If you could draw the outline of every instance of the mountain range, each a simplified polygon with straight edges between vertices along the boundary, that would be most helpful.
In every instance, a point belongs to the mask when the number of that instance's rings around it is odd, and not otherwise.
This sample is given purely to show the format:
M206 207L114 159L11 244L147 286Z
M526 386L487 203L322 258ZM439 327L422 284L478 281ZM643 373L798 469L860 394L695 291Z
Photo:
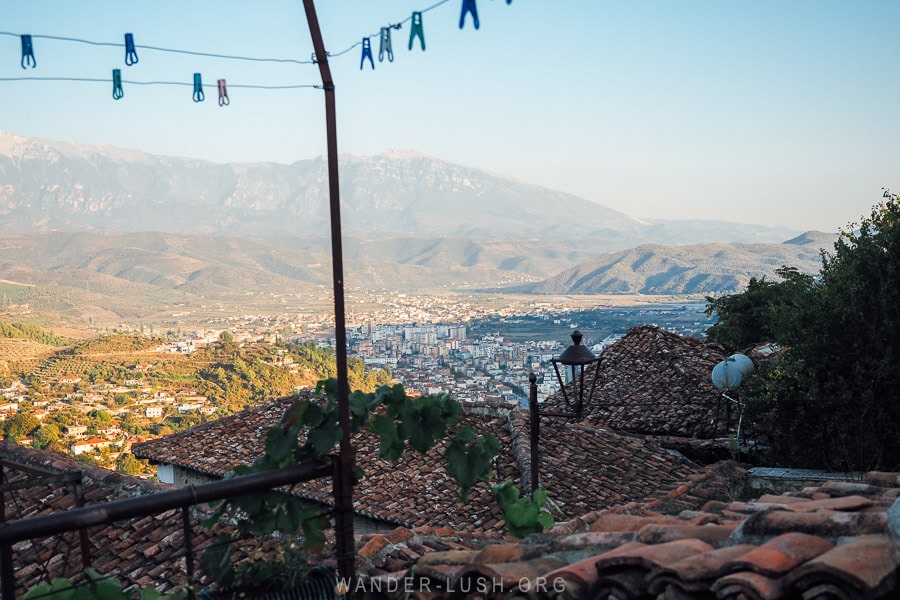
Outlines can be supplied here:
M272 163L216 163L194 159L151 155L140 151L45 140L0 132L0 279L61 289L128 290L131 297L173 294L207 299L222 294L313 289L331 282L327 161L323 156L287 165ZM392 150L373 157L341 156L340 187L345 267L348 287L407 290L452 289L515 291L519 293L697 293L738 291L750 276L769 275L783 263L811 272L819 268L818 249L829 247L834 235L810 233L803 239L792 229L714 221L640 220L579 197L409 151Z

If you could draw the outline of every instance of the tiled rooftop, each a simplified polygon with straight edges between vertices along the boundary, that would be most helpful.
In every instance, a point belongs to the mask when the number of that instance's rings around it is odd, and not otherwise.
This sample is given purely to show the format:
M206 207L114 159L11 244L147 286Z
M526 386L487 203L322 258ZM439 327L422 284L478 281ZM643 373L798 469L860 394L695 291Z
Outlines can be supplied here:
M7 521L22 519L66 511L81 505L88 506L154 493L169 487L91 466L71 458L51 452L37 451L0 440L0 456L4 464L4 514ZM84 537L91 564L99 573L116 575L127 585L135 584L160 586L163 591L187 580L183 551L184 532L181 511L174 510L163 513L89 528ZM82 572L81 539L76 531L59 536L37 538L15 544L13 554L17 589L20 593L32 586L53 577L74 577ZM81 473L82 496L80 501L73 485L11 467L10 462L42 469L48 476ZM211 534L195 524L193 531L193 544L199 548L211 539Z
M378 439L364 431L354 436L358 464L366 475L353 490L356 513L384 523L414 527L426 524L463 531L503 532L502 516L490 492L490 485L509 478L522 487L529 487L530 446L527 412L515 409L468 409L461 424L498 437L501 445L492 481L476 484L466 505L457 503L458 489L443 467L444 441L424 455L408 450L396 464L377 458ZM568 518L623 502L640 501L655 495L665 495L690 479L704 476L705 469L641 439L583 425L561 422L548 425L540 438L541 487L548 489L562 512L559 517ZM266 430L278 422L291 401L286 399L246 410L239 414L160 439L133 446L135 456L209 475L222 476L239 463L249 464L261 454ZM327 504L331 504L331 483L322 480L299 484L295 489L302 496Z
M709 438L725 435L734 427L737 416L712 383L711 374L713 367L728 356L721 347L694 338L683 336L649 325L641 325L630 329L625 336L604 350L599 363L599 378L590 403L585 406L585 420L597 426L634 433ZM560 394L544 402L545 411L553 410L561 400Z
M897 579L900 555L900 474L870 473L864 482L831 482L780 495L762 495L754 502L707 501L698 509L662 513L666 502L629 503L601 511L595 511L517 543L506 542L486 544L484 540L436 531L432 528L396 530L387 535L362 536L359 560L363 576L356 589L368 598L516 598L534 600L549 598L683 599L700 598L775 600L780 599L887 599L900 597Z

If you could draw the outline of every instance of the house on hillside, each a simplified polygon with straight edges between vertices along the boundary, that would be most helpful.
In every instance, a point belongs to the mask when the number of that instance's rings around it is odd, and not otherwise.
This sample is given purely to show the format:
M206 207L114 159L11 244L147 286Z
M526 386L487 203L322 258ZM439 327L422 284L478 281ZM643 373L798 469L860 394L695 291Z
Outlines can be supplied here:
M115 442L105 439L95 437L73 443L70 447L71 453L76 456L82 454L109 447L115 444Z

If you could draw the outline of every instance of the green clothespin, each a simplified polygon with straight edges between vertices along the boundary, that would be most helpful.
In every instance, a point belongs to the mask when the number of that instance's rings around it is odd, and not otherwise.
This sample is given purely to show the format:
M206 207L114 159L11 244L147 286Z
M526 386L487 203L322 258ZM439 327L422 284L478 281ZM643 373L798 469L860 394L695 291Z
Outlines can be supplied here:
M119 100L124 96L124 92L122 87L121 70L119 69L113 69L112 75L113 79L113 91L112 95L115 100Z
M195 102L202 102L205 98L205 94L203 90L201 73L194 73L193 78L194 83L193 100Z
M425 51L425 42L422 18L422 13L417 11L412 13L411 22L411 32L409 40L408 49L411 50L413 46L413 42L416 37L418 37L420 41L421 49Z

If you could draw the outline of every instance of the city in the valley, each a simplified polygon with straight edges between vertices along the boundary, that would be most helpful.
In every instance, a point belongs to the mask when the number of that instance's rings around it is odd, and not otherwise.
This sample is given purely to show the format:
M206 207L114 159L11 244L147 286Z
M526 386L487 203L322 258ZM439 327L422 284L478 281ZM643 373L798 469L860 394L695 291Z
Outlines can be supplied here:
M139 465L122 463L132 442L167 434L298 388L299 372L304 372L303 385L314 385L317 368L306 367L284 347L303 349L321 364L323 355L332 357L335 342L333 309L319 302L315 309L284 306L281 313L235 315L233 310L181 307L153 323L119 324L95 332L94 338L123 335L157 340L137 355L128 348L94 348L76 357L45 354L17 376L10 370L0 382L4 398L0 407L5 437L22 443L55 448L101 464L139 471ZM701 298L495 297L476 295L427 296L396 293L356 295L348 305L346 324L348 356L367 373L376 373L368 384L401 383L410 395L447 394L465 404L496 403L527 405L530 373L537 375L539 399L554 393L559 386L551 361L570 344L573 331L582 331L585 345L597 354L636 325L650 324L688 336L702 337L715 318L705 314L706 303ZM204 382L191 379L178 364L194 362L207 363ZM255 383L239 393L224 371L242 373ZM235 352L209 354L227 340Z

